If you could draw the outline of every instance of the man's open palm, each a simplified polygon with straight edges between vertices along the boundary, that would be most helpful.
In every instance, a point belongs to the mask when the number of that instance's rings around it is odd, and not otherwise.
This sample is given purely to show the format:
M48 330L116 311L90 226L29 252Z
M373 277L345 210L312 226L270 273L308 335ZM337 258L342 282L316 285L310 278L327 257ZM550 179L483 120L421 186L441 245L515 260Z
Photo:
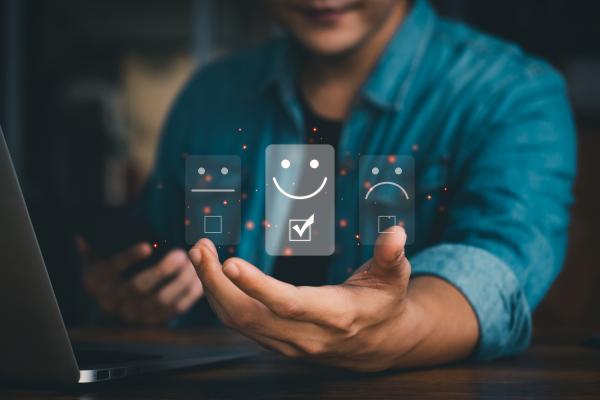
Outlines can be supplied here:
M410 273L410 265L404 254L405 232L399 227L392 227L389 231L381 235L376 243L373 258L364 264L344 284L319 287L297 287L272 278L244 260L237 258L227 259L221 267L214 244L206 239L200 240L190 252L190 257L203 284L209 301L213 309L225 324L252 338L264 346L292 357L305 356L324 362L359 370L374 370L383 369L393 365L399 353L386 351L385 341L393 340L387 333L390 324L397 325L396 330L415 321L410 316L410 305L405 301ZM411 342L406 340L406 351L410 350Z

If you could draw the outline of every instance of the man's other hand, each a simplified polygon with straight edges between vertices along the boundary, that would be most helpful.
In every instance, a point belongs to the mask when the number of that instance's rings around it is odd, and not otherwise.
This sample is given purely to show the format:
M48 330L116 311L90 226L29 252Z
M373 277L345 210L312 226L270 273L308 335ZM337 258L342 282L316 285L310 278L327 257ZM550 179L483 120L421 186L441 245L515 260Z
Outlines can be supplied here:
M203 294L203 288L185 251L180 249L172 250L159 262L130 278L123 278L123 271L150 256L153 248L147 243L140 243L107 259L100 259L95 256L88 245L82 237L76 236L76 243L84 263L83 283L85 288L97 302L104 312L117 317L128 323L148 325L158 325L186 312Z

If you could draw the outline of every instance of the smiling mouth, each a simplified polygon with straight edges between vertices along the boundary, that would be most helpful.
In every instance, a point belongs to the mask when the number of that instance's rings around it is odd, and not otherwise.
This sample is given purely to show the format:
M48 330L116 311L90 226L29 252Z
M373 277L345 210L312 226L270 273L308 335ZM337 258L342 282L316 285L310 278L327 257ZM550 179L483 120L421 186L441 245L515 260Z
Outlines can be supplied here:
M288 193L280 186L275 177L273 177L273 181L278 190L285 196L292 199L299 200L308 199L313 197L320 193L325 186L327 181L327 177L324 177L322 182L318 189L317 189L313 192L310 194L301 196L293 195Z
M335 1L322 4L306 4L302 2L292 5L292 9L299 13L304 18L313 23L321 25L328 25L334 23L347 13L360 7L359 1L345 1Z

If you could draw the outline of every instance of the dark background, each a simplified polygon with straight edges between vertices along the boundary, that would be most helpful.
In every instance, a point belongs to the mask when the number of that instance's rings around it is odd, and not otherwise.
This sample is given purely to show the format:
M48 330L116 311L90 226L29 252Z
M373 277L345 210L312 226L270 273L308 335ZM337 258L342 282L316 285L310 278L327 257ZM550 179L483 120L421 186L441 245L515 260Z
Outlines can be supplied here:
M74 249L72 236L89 214L106 208L123 207L132 202L148 171L159 127L171 99L195 67L225 53L257 43L272 33L273 29L259 2L227 0L132 1L127 0L0 0L0 121L5 131L60 304L68 325L86 322L87 300L81 289L79 263ZM465 21L483 30L516 42L529 52L546 58L563 73L567 80L578 126L579 146L579 171L567 263L559 279L535 314L536 323L600 327L600 271L595 250L599 247L600 157L600 39L600 3L590 1L542 0L440 0L433 2L442 14Z

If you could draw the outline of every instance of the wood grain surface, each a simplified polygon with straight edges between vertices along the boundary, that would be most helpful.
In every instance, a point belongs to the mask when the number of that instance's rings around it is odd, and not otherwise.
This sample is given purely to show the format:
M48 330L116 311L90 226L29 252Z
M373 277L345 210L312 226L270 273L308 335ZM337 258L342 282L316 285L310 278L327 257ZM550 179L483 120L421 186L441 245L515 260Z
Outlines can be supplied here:
M434 399L472 398L485 399L600 399L600 350L583 346L580 342L591 335L592 331L554 328L537 328L532 346L526 353L516 358L484 363L462 363L429 369L396 371L372 374L362 374L318 366L307 362L286 359L272 353L261 350L248 340L230 331L219 329L203 329L183 331L143 330L83 330L72 332L72 338L84 340L121 341L138 341L195 346L239 346L257 350L259 355L248 359L166 375L148 376L127 380L69 388L28 388L4 382L0 388L0 398L25 399L49 398L54 399L192 399L302 399L306 398L363 399L369 398Z

